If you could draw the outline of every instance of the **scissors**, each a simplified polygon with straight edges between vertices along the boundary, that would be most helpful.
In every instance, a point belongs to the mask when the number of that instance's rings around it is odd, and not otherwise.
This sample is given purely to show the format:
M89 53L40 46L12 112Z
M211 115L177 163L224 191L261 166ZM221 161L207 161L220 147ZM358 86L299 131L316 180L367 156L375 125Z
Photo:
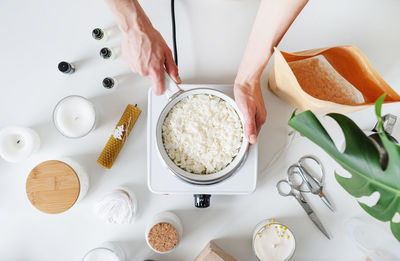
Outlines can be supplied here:
M296 198L296 199L305 211L311 220L324 235L329 239L331 239L327 231L322 224L320 220L315 213L304 197L302 192L311 192L316 194L322 193L322 183L324 175L324 171L322 165L319 160L314 157L310 156L304 156L299 160L297 164L290 166L287 172L288 176L287 180L280 180L277 184L277 189L279 194L283 196L292 196ZM308 158L316 162L320 168L322 174L320 179L316 178L308 171L304 167L304 163ZM297 182L294 178L298 175L302 178L301 182ZM284 191L282 188L284 184L291 189L288 191ZM302 188L305 183L308 188L308 191ZM332 206L324 195L328 206ZM316 183L315 187L311 184ZM309 181L306 177L310 178ZM322 200L323 193L321 197ZM334 208L330 208L331 210Z
M335 211L334 207L323 192L323 183L325 175L325 172L322 164L316 157L307 155L300 158L297 163L289 167L287 172L289 185L295 189L301 192L310 193L318 195L328 208L333 212ZM314 171L309 167L307 167L306 162L308 161L312 161L317 164L320 174L318 178ZM301 182L296 182L296 177L298 174L301 178Z

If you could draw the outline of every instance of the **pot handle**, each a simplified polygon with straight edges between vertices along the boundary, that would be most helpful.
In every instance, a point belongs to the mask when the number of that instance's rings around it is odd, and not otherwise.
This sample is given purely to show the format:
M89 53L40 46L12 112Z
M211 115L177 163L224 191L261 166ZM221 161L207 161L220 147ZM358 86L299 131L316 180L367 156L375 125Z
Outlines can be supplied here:
M183 91L168 74L165 70L164 72L165 86L165 93L167 96L169 100L171 100L181 93L183 92Z

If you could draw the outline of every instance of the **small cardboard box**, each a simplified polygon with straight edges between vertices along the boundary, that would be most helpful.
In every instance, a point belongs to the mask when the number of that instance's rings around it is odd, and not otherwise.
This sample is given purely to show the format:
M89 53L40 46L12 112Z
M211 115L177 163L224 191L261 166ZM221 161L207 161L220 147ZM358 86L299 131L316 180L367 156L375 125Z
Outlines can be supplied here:
M194 261L237 261L237 260L227 253L225 252L212 241L210 241L195 259Z

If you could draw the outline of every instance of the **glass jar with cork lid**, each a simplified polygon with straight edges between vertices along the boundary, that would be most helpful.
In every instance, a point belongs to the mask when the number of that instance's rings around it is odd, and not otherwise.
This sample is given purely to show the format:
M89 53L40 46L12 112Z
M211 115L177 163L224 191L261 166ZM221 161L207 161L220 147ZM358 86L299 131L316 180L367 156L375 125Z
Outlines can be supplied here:
M178 216L171 212L167 211L156 214L148 225L146 229L145 238L146 236L146 242L151 249L155 252L159 254L164 254L172 252L177 246L182 237L183 233L183 226L181 221Z

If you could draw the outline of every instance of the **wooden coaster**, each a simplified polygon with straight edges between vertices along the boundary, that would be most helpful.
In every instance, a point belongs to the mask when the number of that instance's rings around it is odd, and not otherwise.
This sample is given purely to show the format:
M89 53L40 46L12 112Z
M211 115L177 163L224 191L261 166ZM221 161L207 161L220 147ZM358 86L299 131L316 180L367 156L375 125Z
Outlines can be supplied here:
M79 179L73 168L61 161L53 160L40 163L32 170L29 175L26 182L26 191L28 198L34 207L45 213L54 214L61 213L71 208L78 199L80 191L80 184Z

